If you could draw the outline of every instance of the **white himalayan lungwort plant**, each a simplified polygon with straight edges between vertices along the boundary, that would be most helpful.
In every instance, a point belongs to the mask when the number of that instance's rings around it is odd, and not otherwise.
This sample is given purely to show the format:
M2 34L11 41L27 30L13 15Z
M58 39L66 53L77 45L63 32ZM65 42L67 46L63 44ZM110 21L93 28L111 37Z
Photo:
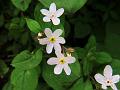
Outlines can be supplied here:
M38 39L40 44L43 45L47 44L46 49L46 50L49 55L52 51L54 47L55 51L57 51L61 52L61 48L60 44L64 44L65 43L65 39L62 37L59 36L64 32L60 29L55 30L52 34L52 32L50 28L46 28L44 31L44 32L47 37L45 38ZM39 32L38 35L39 37Z
M76 60L74 57L70 56L65 57L61 52L55 52L57 57L56 59L56 57L52 57L48 59L47 63L50 65L56 65L54 69L54 73L57 74L61 74L63 69L64 69L65 73L68 75L72 74L71 73L71 70L68 64L71 64L75 62Z
M49 8L49 12L47 9L41 9L40 12L44 15L46 16L43 18L44 23L45 22L49 22L52 21L54 25L56 25L60 24L60 19L57 17L59 17L64 13L64 9L62 8L61 8L57 10L56 9L56 4L54 3L52 3Z
M104 76L100 74L99 73L95 75L95 78L98 83L102 84L102 87L103 89L107 89L107 86L112 86L110 87L114 90L118 90L115 84L116 83L118 83L120 79L120 76L118 75L113 75L112 77L112 69L110 65L107 65L104 70L103 75L104 73Z

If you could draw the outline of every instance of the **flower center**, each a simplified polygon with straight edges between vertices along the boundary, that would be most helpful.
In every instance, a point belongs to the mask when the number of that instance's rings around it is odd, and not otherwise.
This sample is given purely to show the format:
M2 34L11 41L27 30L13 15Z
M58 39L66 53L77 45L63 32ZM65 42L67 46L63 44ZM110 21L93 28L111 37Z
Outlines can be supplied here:
M110 85L112 82L113 81L107 80L107 84Z
M52 43L54 43L56 41L55 37L51 37L50 39L49 37L49 41Z
M64 64L65 63L65 59L63 58L62 57L59 61L60 64Z

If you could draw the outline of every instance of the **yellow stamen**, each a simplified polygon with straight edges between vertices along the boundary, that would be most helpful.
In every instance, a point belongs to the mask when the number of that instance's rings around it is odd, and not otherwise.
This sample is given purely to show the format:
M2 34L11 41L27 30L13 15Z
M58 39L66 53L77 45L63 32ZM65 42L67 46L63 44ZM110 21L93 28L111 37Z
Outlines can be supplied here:
M59 61L60 64L64 64L65 62L64 58L61 58Z
M50 39L49 37L49 41L52 43L54 43L56 41L55 37L51 37Z

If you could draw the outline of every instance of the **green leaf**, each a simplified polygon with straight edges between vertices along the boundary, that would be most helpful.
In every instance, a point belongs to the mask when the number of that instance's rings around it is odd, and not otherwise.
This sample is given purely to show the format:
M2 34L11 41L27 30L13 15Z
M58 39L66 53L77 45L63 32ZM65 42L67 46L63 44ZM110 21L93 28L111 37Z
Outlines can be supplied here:
M2 89L3 90L13 90L13 86L10 82L9 80L4 86Z
M85 49L89 52L93 52L96 51L96 40L94 36L91 36L88 40L88 42L86 46L85 45Z
M72 87L70 90L93 90L92 84L91 84L90 80L88 80L85 82L84 83L83 78L81 78L78 80L77 81Z
M66 12L70 13L74 13L82 7L84 6L84 4L88 1L86 0L68 0L70 1L66 0L39 0L41 3L47 7L49 7L52 2L53 4L53 2L57 5L57 9L62 8L64 8Z
M74 84L73 85L70 90L84 90L84 85L83 78L78 79L80 80L76 80L78 81Z
M59 75L55 75L54 72L54 67L56 66L53 66L47 65L46 61L44 61L43 66L43 71L42 75L44 79L48 84L48 85L54 89L55 90L65 90L74 83L74 81L80 77L81 75L81 71L79 70L81 70L79 62L77 61L74 63L70 65L69 65L71 69L72 72L71 75L67 76L64 71Z
M31 2L31 0L11 0L14 5L19 9L23 11L26 11L29 6L29 5Z
M41 28L40 24L36 21L35 20L26 18L27 25L30 30L35 33L38 33L42 31Z
M38 72L39 72L37 68L33 68L33 69L26 70L14 69L11 76L11 83L13 84L14 88L14 90L35 90L37 88L38 80L38 75L39 77Z
M12 66L16 68L23 69L21 70L26 70L31 69L39 65L42 59L42 53L41 49L39 49L33 54L32 54L28 51L26 50L22 52L15 57L12 62Z
M5 75L8 71L9 69L3 60L0 60L0 75L1 77Z
M104 52L98 52L95 54L96 60L95 61L101 64L110 63L112 60L112 58L108 53Z

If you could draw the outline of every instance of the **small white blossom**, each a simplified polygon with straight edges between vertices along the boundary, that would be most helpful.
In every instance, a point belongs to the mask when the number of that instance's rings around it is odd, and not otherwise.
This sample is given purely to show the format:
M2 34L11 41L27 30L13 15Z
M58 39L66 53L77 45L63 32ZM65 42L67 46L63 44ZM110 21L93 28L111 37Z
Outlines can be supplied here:
M99 73L95 75L95 78L98 83L102 84L102 87L103 89L107 89L107 86L110 86L113 90L118 90L116 86L115 83L118 83L120 79L120 76L119 75L114 75L112 76L112 69L110 65L106 65L105 69L104 69L103 75L100 74ZM104 76L103 75L104 75Z
M52 57L49 59L48 59L47 63L50 65L56 65L54 69L54 73L57 74L61 74L63 69L64 69L65 73L68 75L72 74L71 73L71 70L68 64L74 63L76 60L74 57L70 56L65 57L62 53L58 52L56 52L57 59L56 57Z
M55 51L60 51L61 53L61 48L60 44L64 44L65 43L65 39L62 37L59 36L64 32L60 29L55 30L52 34L52 32L50 28L46 28L44 31L44 32L47 37L45 38L38 39L40 44L43 45L47 44L46 49L46 50L49 55L52 51L54 47Z
M54 25L56 25L60 24L60 19L57 17L59 17L64 13L64 9L62 8L61 8L57 10L56 9L56 4L54 3L52 3L49 8L49 10L45 9L41 9L40 12L44 15L46 16L43 18L44 23L45 22L49 22L52 21Z

